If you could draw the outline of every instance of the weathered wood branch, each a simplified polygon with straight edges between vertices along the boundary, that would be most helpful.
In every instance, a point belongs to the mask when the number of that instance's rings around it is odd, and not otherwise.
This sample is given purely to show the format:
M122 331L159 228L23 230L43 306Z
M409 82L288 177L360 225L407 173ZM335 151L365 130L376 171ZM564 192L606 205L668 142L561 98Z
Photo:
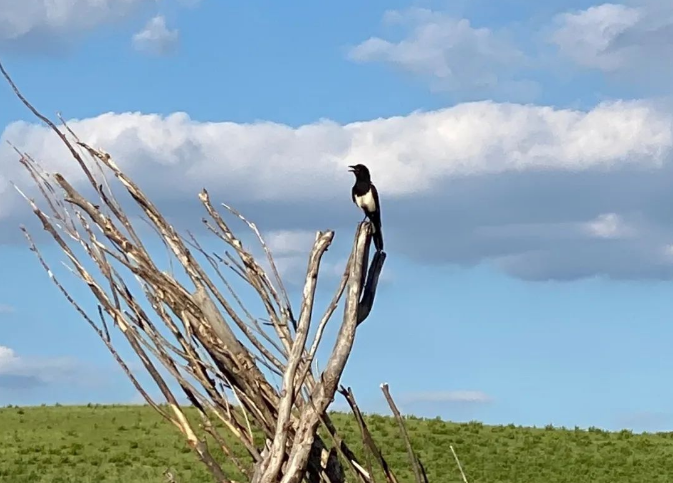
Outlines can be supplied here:
M386 254L376 251L370 264L371 225L366 221L358 224L343 275L330 304L316 315L316 289L323 257L335 236L332 230L318 231L307 264L299 311L295 313L271 252L257 226L228 204L222 214L216 210L206 189L197 194L209 218L202 220L209 233L225 245L224 254L207 252L192 233L183 237L135 182L117 164L110 154L86 144L65 124L63 130L36 110L21 94L0 63L0 70L22 102L60 138L84 175L84 183L73 183L60 173L50 173L28 154L15 149L44 203L44 207L16 185L44 230L69 261L69 270L92 294L99 322L85 311L56 277L28 230L22 227L30 247L57 288L97 334L147 402L179 430L217 483L232 481L212 453L221 450L251 483L346 482L343 461L361 483L374 483L374 469L365 469L339 434L327 413L355 343L358 326L370 316ZM122 188L167 252L171 271L163 271L148 249L148 242L112 189ZM115 333L129 344L167 404L167 409L156 402L149 389L142 386L116 347ZM267 260L272 277L229 226L225 216L233 216L243 221L255 236ZM252 315L226 275L232 275L256 296L266 319ZM312 369L320 347L330 343L324 336L328 323L341 324L322 372ZM181 391L201 419L201 425L193 424L176 394ZM246 457L233 453L232 437L240 442L247 452ZM281 388L275 387L264 371L282 376ZM321 423L330 436L326 441L317 433ZM383 457L379 458L386 475L393 475ZM334 315L341 304L344 312L339 323ZM181 282L174 270L180 270L188 282ZM202 264L215 270L212 278ZM93 188L93 200L85 194ZM269 320L269 330L260 320Z
M339 392L342 394L348 403L358 424L364 445L375 457L383 470L388 483L399 483L399 482L394 473L385 459L380 449L374 440L370 432L353 394L351 388L347 388L341 387Z
M319 233L310 257L303 294L302 304L296 336L293 342L286 369L283 378L283 384L276 423L276 429L268 456L259 469L259 476L252 480L267 483L271 483L277 480L285 456L290 422L290 418L295 396L300 392L296 390L295 377L304 351L312 316L317 279L321 258L331 243L334 235L333 231L324 233Z
M414 451L402 416L399 411L389 391L389 387L387 383L383 383L381 388L387 401L400 428L401 434L405 443L417 483L428 483L428 479L423 466L420 460Z

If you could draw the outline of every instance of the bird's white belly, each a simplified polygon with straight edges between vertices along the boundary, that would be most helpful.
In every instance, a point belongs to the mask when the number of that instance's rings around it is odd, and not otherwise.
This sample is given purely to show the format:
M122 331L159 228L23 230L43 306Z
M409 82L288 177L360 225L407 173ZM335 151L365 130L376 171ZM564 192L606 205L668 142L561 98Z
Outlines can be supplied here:
M358 207L365 210L369 212L375 212L376 208L375 202L371 190L365 194L361 196L355 196L355 201Z

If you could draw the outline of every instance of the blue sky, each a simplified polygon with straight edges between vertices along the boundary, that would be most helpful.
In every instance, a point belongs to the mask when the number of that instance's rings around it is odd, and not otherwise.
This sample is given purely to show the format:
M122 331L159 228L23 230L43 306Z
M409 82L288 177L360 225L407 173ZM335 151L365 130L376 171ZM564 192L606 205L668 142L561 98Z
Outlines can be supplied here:
M350 201L351 176L345 167L358 161L369 165L381 194L388 259L375 310L360 332L345 379L367 411L387 411L378 384L387 381L405 413L491 423L669 430L673 425L673 391L666 382L671 371L673 246L672 194L673 116L669 113L673 68L661 60L673 45L673 7L665 0L628 0L623 3L502 1L444 2L342 2L338 4L151 0L54 2L0 0L0 58L26 96L46 115L62 114L81 137L108 151L159 202L179 227L189 226L202 215L194 196L205 186L214 199L234 205L254 219L276 247L296 305L306 251L316 230L330 228L338 231L319 298L326 304L360 214ZM58 143L4 87L0 96L0 404L22 404L138 401L135 391L95 335L59 295L20 236L18 225L24 222L39 236L30 212L8 183L11 179L30 192L31 187L5 140L30 153L46 167L76 176ZM61 279L69 279L58 252L44 237L37 239Z

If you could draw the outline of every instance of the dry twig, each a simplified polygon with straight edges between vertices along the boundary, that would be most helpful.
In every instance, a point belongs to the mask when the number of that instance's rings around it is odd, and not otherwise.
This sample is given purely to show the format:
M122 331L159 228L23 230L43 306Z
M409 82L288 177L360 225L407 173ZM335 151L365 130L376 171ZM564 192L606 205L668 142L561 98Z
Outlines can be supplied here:
M452 453L454 457L460 472L464 483L468 483L468 481L464 472L463 469L453 445L449 445Z
M377 458L379 464L383 470L388 483L399 483L393 471L389 466L377 444L374 441L362 414L356 402L353 394L350 388L346 389L342 387L339 392L344 396L350 407L358 424L365 447Z
M429 483L423 466L419 459L413 450L411 443L403 418L398 409L389 391L388 383L382 383L381 388L388 403L399 425L401 434L404 439L417 483Z

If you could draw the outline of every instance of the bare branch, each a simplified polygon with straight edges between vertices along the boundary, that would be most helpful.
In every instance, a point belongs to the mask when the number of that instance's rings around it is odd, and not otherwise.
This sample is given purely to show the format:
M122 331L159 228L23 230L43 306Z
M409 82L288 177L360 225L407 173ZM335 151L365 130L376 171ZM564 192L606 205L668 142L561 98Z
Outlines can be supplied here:
M345 388L341 387L339 392L344 396L350 407L358 424L365 447L369 449L372 454L377 458L378 462L383 470L388 483L398 483L398 480L382 454L380 449L373 439L362 414L356 402L353 394L350 388Z
M273 258L271 252L255 224L249 221L239 212L228 205L222 203L223 206L232 213L237 216L250 227L257 237L265 252L268 261L273 271L276 280L282 293L284 300L284 304L283 308L286 312L286 316L296 329L296 325L292 314L291 305L284 285L282 281Z
M362 263L365 255L365 246L370 236L370 224L359 223L352 254L354 262L350 266L349 282L342 324L330 357L318 383L315 386L311 394L312 404L304 406L297 429L297 433L288 460L287 469L281 483L298 483L308 462L309 455L321 414L325 412L329 404L333 399L342 373L353 346L358 319L358 313L360 288L363 269Z
M298 392L295 383L296 372L301 361L301 357L304 352L312 315L317 278L321 259L333 239L334 232L329 231L324 233L318 233L313 249L309 258L309 262L303 294L303 301L297 331L283 379L283 387L279 407L275 433L271 447L267 465L259 477L259 483L272 483L276 481L282 465L285 454L288 435L288 426L295 396ZM300 379L299 385L303 384Z
M410 439L405 426L404 421L389 391L388 383L382 383L381 388L388 403L399 425L401 433L405 442L410 460L411 461L417 483L429 483L423 467L420 461L413 450Z
M455 450L454 449L453 445L450 445L450 448L458 467L462 477L464 483L468 483L468 481L464 472L461 464Z

